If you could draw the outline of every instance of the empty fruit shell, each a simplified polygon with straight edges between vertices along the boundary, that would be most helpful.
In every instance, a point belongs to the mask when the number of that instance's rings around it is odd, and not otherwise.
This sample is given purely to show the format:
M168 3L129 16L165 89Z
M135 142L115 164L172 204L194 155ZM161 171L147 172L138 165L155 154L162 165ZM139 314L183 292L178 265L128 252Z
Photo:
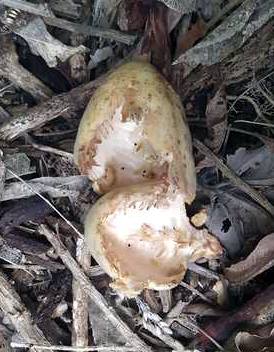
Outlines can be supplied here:
M141 183L150 180L168 179L170 183L176 185L185 195L185 201L191 203L195 196L196 190L196 178L195 174L190 133L186 121L182 105L178 96L162 75L151 64L135 61L124 64L116 69L96 91L88 105L80 123L74 150L74 159L82 174L87 174L93 182L93 189L99 193L105 193L117 187Z
M116 189L101 197L90 210L86 218L85 227L85 235L88 247L93 257L98 263L113 280L112 287L126 296L130 297L135 296L145 288L157 290L168 289L173 287L180 283L186 271L189 262L203 257L208 259L218 256L222 250L218 241L205 230L198 230L191 225L185 211L184 195L162 181L151 181L146 183Z

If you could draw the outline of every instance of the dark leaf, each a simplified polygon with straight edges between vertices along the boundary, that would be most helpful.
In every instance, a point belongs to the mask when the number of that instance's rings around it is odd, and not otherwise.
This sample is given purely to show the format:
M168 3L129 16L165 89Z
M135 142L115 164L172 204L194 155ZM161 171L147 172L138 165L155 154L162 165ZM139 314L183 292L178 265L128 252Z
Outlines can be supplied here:
M52 317L51 316L55 309L61 301L65 298L67 293L71 288L71 280L72 278L70 272L67 271L63 271L56 274L52 282L37 309L35 320L37 324L48 320Z
M239 148L234 155L227 156L227 162L230 167L240 176L245 180L254 185L263 186L267 186L274 185L274 154L268 147L264 146L254 150L248 150L245 148Z
M208 208L208 216L207 225L209 229L214 235L218 237L230 256L234 257L240 253L246 240L252 238L259 238L272 232L273 231L274 221L260 206L256 204L239 190L224 182L214 185L214 190L211 191L211 204ZM248 150L244 148L239 148L233 155L227 156L227 164L232 169L244 180L253 186L259 186L264 187L263 192L270 201L274 199L273 187L265 187L274 185L274 154L266 146L253 150ZM211 182L207 180L206 183Z
M240 253L247 238L254 236L261 236L267 234L273 230L274 223L273 218L260 207L237 190L230 189L225 191L218 191L211 199L211 204L208 208L208 218L206 224L210 232L215 235L226 249L230 257L234 257Z
M52 210L46 202L41 199L37 197L31 197L27 199L16 200L18 201L5 205L1 205L0 218L0 229L3 233L7 233L10 229L23 223L29 221L35 221L44 219L46 215L51 214Z

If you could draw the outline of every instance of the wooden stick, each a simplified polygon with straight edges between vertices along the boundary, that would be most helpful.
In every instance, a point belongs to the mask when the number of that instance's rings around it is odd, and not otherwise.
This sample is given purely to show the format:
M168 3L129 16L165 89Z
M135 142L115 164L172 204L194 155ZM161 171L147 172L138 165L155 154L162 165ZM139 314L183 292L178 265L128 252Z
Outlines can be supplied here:
M79 352L100 351L122 352L140 352L137 348L133 347L121 346L99 346L81 347L63 346L55 345L57 346L52 346L53 351L66 351ZM48 350L49 348L48 346L40 345L42 344L37 345L33 345L29 343L21 343L11 342L11 347L14 348L38 348L42 350Z
M88 296L85 291L82 290L81 283L73 278L72 288L73 294L73 304L72 313L73 317L72 332L72 345L76 347L87 347L89 343L88 334ZM85 245L85 241L82 239L78 239L77 242L76 256L79 264L86 273L90 266L90 256L87 252Z
M122 336L133 346L143 352L151 352L152 350L146 343L141 340L137 334L135 334L119 316L112 307L110 307L104 298L97 289L93 286L88 278L62 242L57 234L53 233L48 227L44 225L40 225L38 229L40 233L44 235L52 245L60 257L64 264L71 272L75 280L79 282L83 291L85 291L88 296L91 300L93 304L97 305L105 314L106 316L116 329L121 332Z
M7 140L11 140L31 130L39 127L56 118L61 115L69 115L69 117L77 116L86 106L96 87L100 85L105 75L96 80L72 89L70 92L57 95L46 101L16 116L15 116L5 123L0 128L0 138Z
M216 166L223 174L226 177L236 186L244 192L263 208L274 218L274 206L268 201L266 197L257 191L244 181L220 159L207 147L203 143L196 139L194 139L193 145L202 153L215 162Z
M5 174L6 172L5 165L2 159L2 152L0 149L0 202L2 199L4 190L5 180Z

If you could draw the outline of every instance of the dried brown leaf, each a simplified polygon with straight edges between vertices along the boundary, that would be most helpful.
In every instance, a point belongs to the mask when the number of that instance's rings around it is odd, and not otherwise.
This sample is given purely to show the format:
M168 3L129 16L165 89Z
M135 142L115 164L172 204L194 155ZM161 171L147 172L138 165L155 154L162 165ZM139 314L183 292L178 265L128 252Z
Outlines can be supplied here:
M126 1L122 1L119 7L118 12L118 16L117 21L119 28L123 31L141 31L144 29L145 25L149 12L149 7L144 1L140 0L128 0Z
M89 78L89 73L85 59L84 55L80 53L78 53L69 58L70 73L70 77L75 85L76 85L87 82Z
M177 25L182 18L183 15L175 10L169 9L167 11L167 23L168 31L170 34Z
M184 313L189 314L193 314L200 317L219 317L223 315L224 313L216 307L212 307L214 306L207 304L209 303L193 303L195 304L190 304L185 307L184 309Z
M163 291L159 291L159 296L163 309L163 313L168 313L170 310L172 306L173 301L172 298L172 291L170 290L161 290Z
M203 19L199 17L196 23L192 25L190 29L185 33L182 33L177 39L176 57L178 57L184 53L189 49L200 39L206 34L207 28L206 24L203 20Z
M208 130L208 134L210 139L209 144L210 148L216 153L218 153L221 147L224 140L225 135L227 126L227 106L226 95L222 86L216 93L214 97L209 101L206 110L206 122Z
M171 61L170 40L168 30L167 16L168 14L165 7L158 3L157 6L153 7L150 11L148 19L146 25L145 32L140 44L139 53L143 55L150 55L152 63L168 78L170 76L171 68Z
M236 328L242 324L250 324L256 326L262 326L272 322L274 310L274 285L270 285L268 288L257 294L243 305L234 310L229 312L222 317L216 320L216 319L206 324L203 329L210 336L220 343L224 342L232 333ZM207 337L201 334L199 334L195 339L194 344L199 346L203 351L207 349L211 343Z
M157 296L157 292L153 290L147 289L146 288L143 292L143 298L145 302L146 302L153 312L158 313L160 313L162 309L161 303L159 301Z
M244 283L249 281L264 271L268 269L274 265L274 233L264 237L258 244L252 252L246 259L235 264L225 270L225 276L231 283L236 284Z
M39 221L43 220L46 216L52 212L52 210L44 201L37 197L31 197L26 199L22 199L6 204L1 204L0 217L0 232L5 233L9 232L12 228L21 224L28 221Z
M265 145L273 152L274 152L274 139L272 138L266 137L268 136L264 136L260 138Z

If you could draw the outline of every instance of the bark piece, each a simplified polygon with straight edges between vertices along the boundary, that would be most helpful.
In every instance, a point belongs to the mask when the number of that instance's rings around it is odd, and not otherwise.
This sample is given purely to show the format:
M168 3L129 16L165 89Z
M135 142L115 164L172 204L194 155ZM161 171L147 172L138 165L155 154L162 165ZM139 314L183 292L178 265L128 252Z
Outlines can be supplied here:
M33 96L36 101L42 101L48 99L52 95L52 91L43 83L22 66L18 63L18 56L14 45L12 41L11 37L6 35L7 36L1 36L0 39L1 54L0 59L0 75L11 81L15 85L21 88L29 93Z
M83 189L88 186L88 181L86 177L78 175L79 176L51 177L43 177L35 179L28 181L26 185L20 182L16 182L8 184L4 189L4 192L2 197L2 201L12 200L17 199L29 197L34 195L34 192L27 186L30 186L35 192L40 193L47 193L50 197L55 198L73 196L78 196Z
M88 297L87 293L82 290L81 284L77 280L73 279L72 287L73 295L73 305L72 312L73 316L72 337L72 345L80 347L87 347L89 342L88 337L88 312L89 314L88 305ZM90 256L87 251L84 240L82 239L78 239L77 242L76 256L79 264L86 273L90 266Z
M0 138L8 140L11 140L33 129L40 127L61 115L68 116L71 118L79 115L85 108L96 87L103 81L103 76L98 79L73 89L70 92L57 95L50 99L32 108L13 117L0 127Z
M173 64L183 64L184 68L184 77L187 77L193 69L197 68L200 64L209 66L220 62L244 44L254 33L268 22L274 15L274 4L273 0L266 1L262 0L258 1L254 0L247 0L225 20L211 33L201 42L179 57Z

